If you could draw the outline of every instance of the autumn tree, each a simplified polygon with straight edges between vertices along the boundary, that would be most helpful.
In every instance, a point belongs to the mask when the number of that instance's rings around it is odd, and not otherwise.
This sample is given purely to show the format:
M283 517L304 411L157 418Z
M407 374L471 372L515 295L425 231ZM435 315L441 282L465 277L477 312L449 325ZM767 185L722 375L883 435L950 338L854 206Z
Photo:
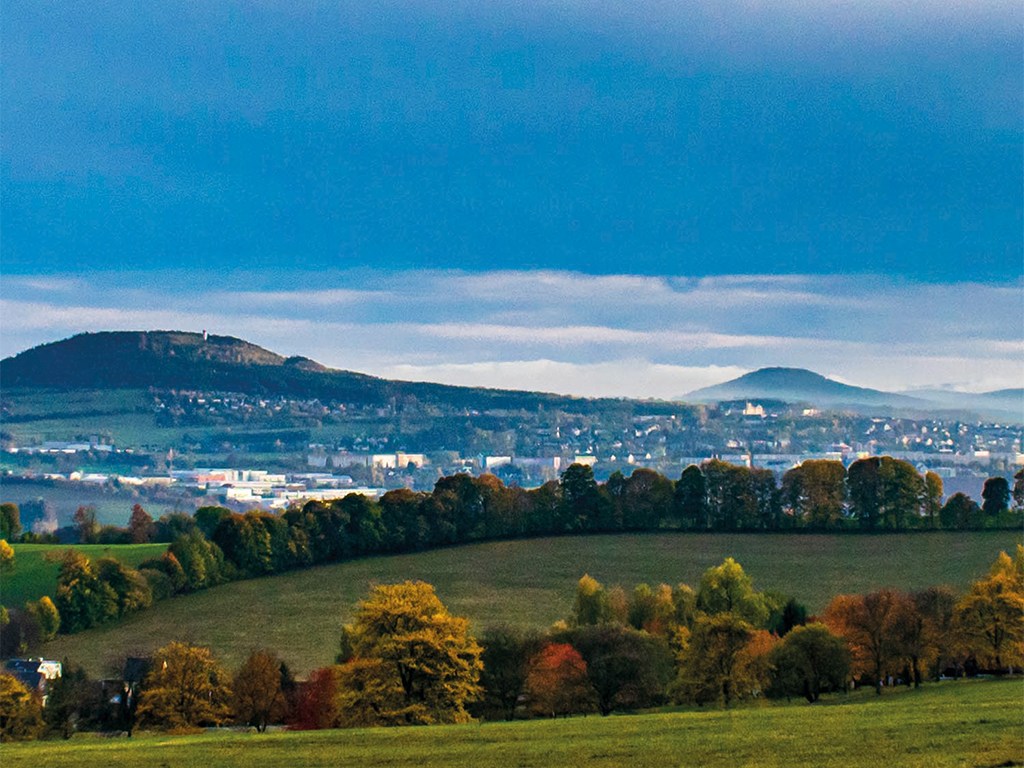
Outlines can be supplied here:
M190 728L205 724L219 725L229 717L230 690L227 684L227 676L208 648L198 647L178 642L174 642L155 652L150 671L146 678L139 705L138 716L149 723L168 728Z
M573 612L569 620L570 626L582 626L604 623L612 620L612 613L608 595L603 586L586 573L578 582L573 607Z
M752 579L745 574L741 566L732 558L728 558L719 566L709 568L702 576L697 595L697 608L709 615L729 613L755 627L763 626L768 617L768 612L762 596L754 591Z
M40 735L43 725L40 702L37 697L12 675L0 672L0 740L5 742L32 739Z
M818 700L822 692L841 689L845 685L850 673L850 661L849 652L843 639L832 634L826 626L819 622L794 628L773 652L775 671L773 685L776 692L782 695L801 695L812 703Z
M147 607L152 604L152 592L145 578L136 571L115 558L101 558L94 563L98 579L113 591L115 598L117 615L122 616Z
M1000 673L1009 668L1024 666L1024 624L1021 619L1024 614L1024 546L1018 545L1016 557L1012 559L1002 551L988 575L972 584L970 589L957 606L955 616L956 624L966 641L981 661Z
M280 721L287 712L287 700L282 683L282 662L275 654L267 650L257 650L252 652L235 675L232 686L232 706L236 720L256 728L258 732L264 732L269 724Z
M359 603L354 621L350 628L354 661L377 662L363 667L376 677L364 681L360 690L342 689L343 694L371 697L379 724L425 724L437 722L466 722L470 718L464 706L480 694L481 648L468 633L468 620L451 615L435 594L432 586L421 582L374 587L368 600Z
M782 481L782 498L797 517L810 527L830 529L839 527L843 518L846 498L846 469L841 461L827 460L808 460L786 472Z
M339 720L339 701L337 679L337 667L326 667L312 671L295 707L290 727L297 730L316 730L337 727Z
M132 544L139 544L148 543L153 540L156 532L156 527L152 518L144 509L140 504L133 504L128 524L129 537Z
M850 647L854 674L868 674L876 688L876 693L881 694L883 678L897 667L902 655L897 643L897 638L894 627L897 617L899 597L893 590L881 589L866 595L839 595L831 601L824 613L824 624L835 634L844 638Z
M28 614L32 616L38 628L40 642L47 642L53 639L60 627L60 614L50 597L45 595L38 600L27 603L25 607Z
M99 578L94 565L89 559L76 550L68 548L60 557L57 581L57 589L54 602L61 618L61 631L68 634L87 629L117 616L118 608L117 596L113 589Z
M80 505L74 514L73 519L73 524L77 531L78 541L83 544L96 543L98 538L99 530L99 525L97 520L96 509L91 505Z
M20 515L20 510L17 504L10 502L5 502L0 505L0 539L10 540L19 535L22 530Z
M742 694L743 688L735 674L737 669L737 654L747 645L753 634L752 626L731 613L726 612L716 615L699 617L690 634L687 645L680 652L677 662L678 673L669 691L677 701L701 704L718 702L727 706Z
M571 645L564 643L552 643L545 646L531 661L526 684L527 698L530 711L537 716L554 717L594 711L595 706L595 694L587 674L587 665L579 653Z
M602 716L618 709L634 709L654 706L660 702L673 673L671 652L665 639L616 624L586 626L556 634L553 638L557 643L568 644L579 653L586 665L586 673L594 692L596 705Z
M13 574L15 566L15 552L5 539L0 539L0 574L9 575Z

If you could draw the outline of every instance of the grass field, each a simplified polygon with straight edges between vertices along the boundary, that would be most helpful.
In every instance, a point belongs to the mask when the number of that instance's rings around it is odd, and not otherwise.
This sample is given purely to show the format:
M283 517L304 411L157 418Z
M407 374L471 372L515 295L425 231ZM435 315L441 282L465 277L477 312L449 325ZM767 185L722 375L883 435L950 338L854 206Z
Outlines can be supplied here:
M69 741L3 745L3 766L71 766L104 768L108 766L260 766L386 766L390 768L443 766L481 768L569 766L608 768L659 766L701 766L707 768L749 766L919 767L923 768L1012 766L1024 764L1024 737L1021 730L1024 687L1019 680L954 682L889 693L877 700L872 694L846 702L755 707L725 711L670 713L417 728L258 734L223 732L177 737L143 733L130 741L79 735Z
M67 545L15 544L15 572L9 577L5 575L0 583L0 602L9 607L21 608L26 601L37 599L44 595L54 596L59 563L45 558L46 553L58 553L68 549ZM167 544L144 544L140 545L73 545L74 549L78 550L93 560L105 557L113 557L134 567L145 560L159 556L167 548Z
M370 584L420 579L434 584L440 597L456 614L468 616L476 633L492 622L544 628L569 613L577 580L586 572L607 585L619 583L630 589L639 582L696 584L704 570L730 556L740 561L758 589L777 589L796 597L813 611L820 611L834 595L888 586L911 589L944 583L961 590L987 570L1001 549L1012 550L1018 537L1012 531L864 536L852 535L646 534L554 538L488 543L415 554L370 558L222 586L187 597L165 601L118 624L60 638L40 649L50 658L69 657L95 675L105 674L111 661L127 654L147 654L175 639L209 645L229 667L237 667L254 647L274 648L300 676L333 661L341 627L349 619L355 603L366 595Z

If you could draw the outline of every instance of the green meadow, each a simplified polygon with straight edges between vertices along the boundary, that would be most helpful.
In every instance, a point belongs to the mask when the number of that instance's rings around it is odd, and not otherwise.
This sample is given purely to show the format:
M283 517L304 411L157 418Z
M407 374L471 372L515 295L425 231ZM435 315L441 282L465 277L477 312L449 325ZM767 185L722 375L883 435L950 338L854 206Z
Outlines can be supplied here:
M707 768L746 766L833 766L845 768L908 767L932 768L1013 766L1024 764L1024 733L1021 729L1023 688L1020 678L1002 681L959 681L886 692L880 699L868 690L849 697L836 695L815 705L794 703L725 710L695 711L431 727L337 731L253 733L224 730L186 737L144 733L129 739L77 735L70 740L3 745L4 768L72 765L99 768L111 766L248 766L266 768L281 766L356 766L485 768L569 766L608 768L659 766L700 766Z
M342 625L349 620L355 603L366 595L371 584L419 580L429 581L452 612L469 617L475 633L494 623L543 628L569 614L577 581L585 572L609 586L619 583L629 590L639 583L697 584L703 570L733 556L753 578L756 589L776 589L793 596L817 613L837 594L868 591L885 585L910 590L944 583L961 591L986 571L1000 550L1012 551L1019 537L1012 532L991 532L866 535L640 534L564 537L483 543L413 554L374 557L224 585L196 594L166 601L113 625L59 638L39 649L50 658L68 657L96 676L106 674L115 659L147 654L175 639L208 645L229 668L237 667L254 647L274 648L301 678L316 668L333 662Z
M167 548L167 544L113 545L66 545L14 544L15 560L15 569L12 575L5 574L0 582L0 601L4 606L20 608L29 600L35 600L44 595L54 596L59 565L55 557L71 546L93 560L105 557L113 557L135 567L143 561L160 556Z

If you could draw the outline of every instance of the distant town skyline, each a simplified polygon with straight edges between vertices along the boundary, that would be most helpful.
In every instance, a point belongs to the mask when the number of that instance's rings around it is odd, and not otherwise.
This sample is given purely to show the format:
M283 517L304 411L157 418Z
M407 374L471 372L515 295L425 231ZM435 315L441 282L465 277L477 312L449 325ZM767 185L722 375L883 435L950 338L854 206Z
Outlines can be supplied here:
M89 329L208 329L335 366L391 377L598 395L672 398L768 364L800 367L880 390L949 385L975 391L1017 386L1024 380L1024 123L1024 36L1017 2L826 2L698 0L689 3L537 0L328 2L96 3L69 0L44 12L24 0L4 5L0 150L2 355Z

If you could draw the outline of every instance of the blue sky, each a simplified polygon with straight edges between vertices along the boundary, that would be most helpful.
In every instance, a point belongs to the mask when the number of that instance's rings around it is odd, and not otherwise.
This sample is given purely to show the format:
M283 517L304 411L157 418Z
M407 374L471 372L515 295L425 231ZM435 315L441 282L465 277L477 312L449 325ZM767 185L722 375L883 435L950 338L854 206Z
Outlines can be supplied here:
M416 2L66 2L46 7L14 0L4 7L0 140L2 352L99 327L206 327L332 364L391 375L603 394L672 395L764 364L803 365L856 382L894 387L939 384L992 389L1022 380L1023 45L1019 6L1012 2L724 0Z

